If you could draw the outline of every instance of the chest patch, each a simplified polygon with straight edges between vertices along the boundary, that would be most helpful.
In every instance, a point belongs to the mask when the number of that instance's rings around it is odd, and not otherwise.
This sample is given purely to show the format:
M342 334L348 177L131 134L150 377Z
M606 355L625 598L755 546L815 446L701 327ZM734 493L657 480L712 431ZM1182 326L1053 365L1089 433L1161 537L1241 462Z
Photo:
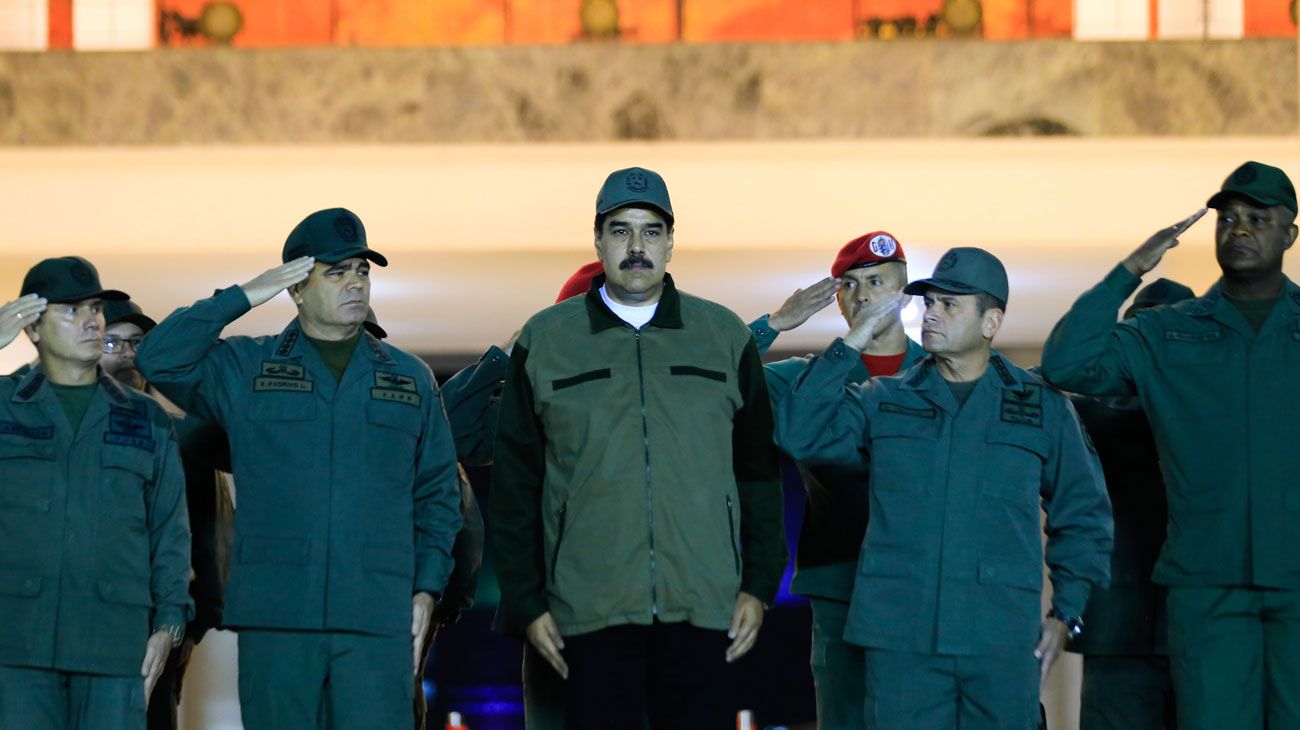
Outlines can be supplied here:
M920 418L931 419L935 418L937 414L935 408L915 408L888 402L881 402L878 408L881 412L898 414Z
M254 378L253 391L258 392L278 391L297 392L311 392L315 389L312 381L306 378L306 372L304 366L296 363L287 362L263 361L261 365L261 375Z
M1022 383L1022 390L1004 389L1001 405L1001 419L1006 422L1032 426L1041 428L1043 424L1042 401L1042 386Z
M152 436L151 424L147 416L137 411L122 408L112 407L109 414L108 429L103 438L104 444L127 446L153 452L156 444Z
M1164 333L1166 340L1184 342L1211 342L1221 339L1222 333L1218 331L1192 332L1185 332L1168 330Z
M301 379L305 378L305 367L296 363L262 361L261 366L261 375L270 377L296 379Z
M374 374L374 388L379 389L396 390L414 393L418 392L417 384L414 377L404 375L396 373L376 371Z
M372 399L400 403L416 407L420 407L422 401L421 396L417 393L399 389L373 387L370 391L370 395Z
M29 427L19 423L10 421L0 421L0 434L4 434L15 435L32 439L53 439L53 426L35 427Z

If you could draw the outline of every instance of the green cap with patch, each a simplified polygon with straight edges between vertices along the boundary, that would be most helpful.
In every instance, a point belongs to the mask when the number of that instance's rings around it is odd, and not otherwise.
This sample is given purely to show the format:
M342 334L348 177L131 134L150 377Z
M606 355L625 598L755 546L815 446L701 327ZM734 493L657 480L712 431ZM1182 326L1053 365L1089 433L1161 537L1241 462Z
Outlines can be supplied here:
M1007 273L1001 261L985 250L972 247L960 247L951 249L943 255L930 278L923 279L909 283L903 290L908 295L923 295L927 289L934 288L957 294L969 294L986 293L1006 303L1009 295L1009 287Z
M1233 198L1243 198L1260 206L1267 207L1279 205L1285 207L1293 213L1297 213L1297 200L1295 187L1284 171L1279 168L1254 161L1248 161L1235 170L1224 182L1220 191L1208 200L1207 207L1217 209Z
M110 326L123 322L135 324L146 334L158 324L153 319L144 314L141 308L134 301L127 300L123 301L106 301L102 309L105 319L105 325Z
M283 247L282 261L286 263L304 256L310 256L323 263L332 264L351 258L362 257L382 266L387 266L387 258L368 247L365 229L358 216L345 208L332 208L311 213L291 231Z
M623 207L643 205L655 208L665 216L669 225L673 225L674 217L666 184L662 177L656 172L641 167L632 167L613 172L607 178L599 192L596 202L596 215L602 215Z
M1136 295L1133 302L1128 311L1130 313L1141 309L1172 304L1195 297L1193 290L1182 284L1166 278L1161 278L1143 287Z
M50 303L74 303L90 299L115 300L128 300L128 295L120 291L103 289L95 266L83 258L75 255L42 260L28 271L23 281L20 297L34 293L44 298Z

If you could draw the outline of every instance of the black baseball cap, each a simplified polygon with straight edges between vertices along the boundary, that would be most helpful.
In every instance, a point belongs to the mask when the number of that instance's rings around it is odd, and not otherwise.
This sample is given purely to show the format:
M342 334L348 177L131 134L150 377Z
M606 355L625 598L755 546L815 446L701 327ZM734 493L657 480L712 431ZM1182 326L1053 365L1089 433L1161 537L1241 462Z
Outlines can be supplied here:
M387 266L387 258L368 247L365 229L360 219L352 212L343 208L332 208L311 213L293 229L286 240L282 253L282 261L286 263L304 256L310 256L323 263L331 264L351 258L360 257L365 258L381 266Z
M903 290L904 294L915 295L922 294L930 287L956 294L969 294L986 293L1005 303L1008 301L1009 291L1008 279L1005 268L998 258L983 249L971 247L959 247L948 250L940 260L931 277L909 283Z
M24 278L20 296L36 293L51 303L73 303L96 298L108 301L129 299L128 295L121 291L104 289L101 284L97 270L89 261L76 255L42 260L30 269Z
M597 216L625 207L649 206L661 212L665 217L670 227L675 220L665 180L657 173L641 167L633 167L615 171L607 177L598 194L596 201L596 212Z
M135 324L146 334L156 326L157 322L143 313L142 309L135 303L129 300L123 301L110 300L105 302L103 309L106 327L123 322Z
M1248 161L1236 169L1224 182L1220 191L1208 200L1207 207L1218 209L1229 200L1233 198L1243 198L1258 205L1265 207L1280 205L1290 210L1293 214L1297 213L1297 200L1295 187L1284 171L1276 167L1254 161Z

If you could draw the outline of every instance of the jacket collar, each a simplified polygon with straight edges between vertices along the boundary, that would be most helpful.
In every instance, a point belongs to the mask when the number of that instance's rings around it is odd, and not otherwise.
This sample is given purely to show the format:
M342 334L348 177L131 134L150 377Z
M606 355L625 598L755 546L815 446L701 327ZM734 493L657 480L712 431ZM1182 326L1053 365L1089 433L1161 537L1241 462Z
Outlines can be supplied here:
M273 357L302 363L312 374L317 390L323 396L331 398L338 388L355 380L378 365L390 366L394 364L387 345L362 328L359 342L341 380L338 384L315 348L305 341L306 337L302 331L300 321L296 318L287 325L274 342ZM367 366L358 361L362 358L370 362Z
M627 323L615 315L604 302L600 294L600 288L604 285L606 278L603 273L593 279L584 300L591 328L591 333L596 334L605 330L618 327L626 327ZM683 329L680 298L670 274L665 274L662 293L654 315L646 326L670 329Z
M135 410L139 408L132 400L126 388L104 372L102 368L97 367L97 387L85 414L78 433L87 433L100 421L107 417L113 407ZM42 406L49 418L54 418L49 414L61 408L51 387L47 387L48 380L41 365L37 363L31 367L20 380L10 401L16 403L27 403ZM54 419L56 423L65 424L65 419ZM78 434L74 433L70 435L75 438ZM67 428L60 424L59 429Z
M1218 281L1204 295L1192 301L1185 311L1189 316L1204 319L1212 319L1241 332L1248 333L1253 332L1244 317L1222 292L1222 281ZM1284 275L1281 296L1283 300L1278 306L1287 308L1293 316L1300 316L1300 286Z
M901 389L913 391L951 414L957 412L958 406L948 385L939 374L933 356L927 356L906 373ZM992 388L1023 393L1028 390L1029 383L1018 376L1016 368L994 349L990 354L989 366L982 375L977 389L984 387L984 381Z

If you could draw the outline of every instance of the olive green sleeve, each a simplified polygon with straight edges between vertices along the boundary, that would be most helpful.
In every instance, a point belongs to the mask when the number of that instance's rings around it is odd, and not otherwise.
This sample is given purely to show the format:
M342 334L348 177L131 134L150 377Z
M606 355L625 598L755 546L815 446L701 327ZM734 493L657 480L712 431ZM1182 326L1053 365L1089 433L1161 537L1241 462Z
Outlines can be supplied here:
M773 416L762 364L756 345L751 339L744 347L738 367L738 382L743 403L733 417L733 467L741 510L742 578L740 589L770 605L774 600L789 557L784 528L782 486L778 452L773 441Z
M1066 391L1090 395L1128 395L1134 392L1135 371L1143 368L1149 359L1145 342L1137 328L1116 322L1117 311L1140 284L1140 280L1121 265L1111 271L1102 282L1085 292L1055 326L1044 346L1041 369L1044 378Z
M1053 587L1053 605L1066 617L1082 616L1093 587L1105 587L1109 584L1110 556L1113 546L1113 523L1111 506L1099 460L1080 424L1074 409L1063 397L1059 397L1051 460L1045 465L1042 493L1047 541L1045 557Z
M159 409L154 426L157 446L154 456L154 476L146 491L146 516L150 547L150 589L153 605L152 627L186 625L194 615L194 607L189 590L191 570L191 538L185 492L184 476L174 431L170 421Z
M860 355L837 338L822 355L812 360L797 377L777 409L776 424L776 443L793 459L807 463L856 463L864 460L864 445L868 427L868 418L862 395L864 389L871 385L845 384Z

